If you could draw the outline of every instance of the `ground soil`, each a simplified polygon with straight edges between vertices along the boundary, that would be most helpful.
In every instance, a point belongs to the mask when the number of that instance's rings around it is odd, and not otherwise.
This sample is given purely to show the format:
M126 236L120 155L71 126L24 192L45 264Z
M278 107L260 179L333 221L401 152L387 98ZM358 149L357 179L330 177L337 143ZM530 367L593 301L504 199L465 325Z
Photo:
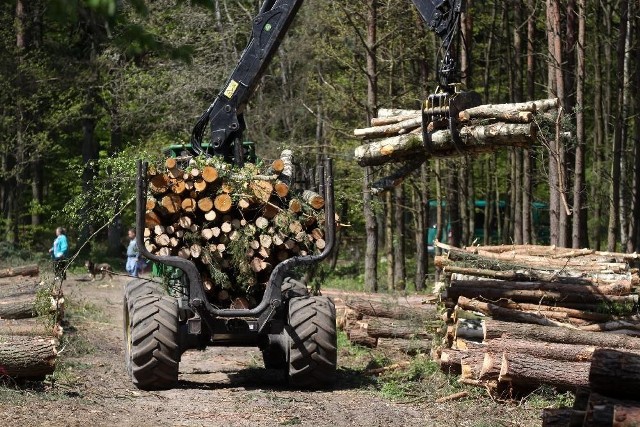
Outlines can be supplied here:
M70 275L63 287L69 306L67 331L59 359L58 374L43 386L6 384L0 387L0 425L13 426L242 426L276 426L281 425L330 426L540 426L540 408L514 403L496 402L479 391L473 397L440 404L435 403L436 395L417 396L400 400L383 397L375 378L367 376L348 352L341 350L339 356L338 382L333 390L316 392L301 392L285 387L281 372L264 369L260 352L253 348L209 348L204 351L190 351L184 354L180 366L180 379L178 387L172 390L153 392L140 391L131 384L124 367L122 321L122 289L128 278L115 276L113 280L89 281L84 275Z

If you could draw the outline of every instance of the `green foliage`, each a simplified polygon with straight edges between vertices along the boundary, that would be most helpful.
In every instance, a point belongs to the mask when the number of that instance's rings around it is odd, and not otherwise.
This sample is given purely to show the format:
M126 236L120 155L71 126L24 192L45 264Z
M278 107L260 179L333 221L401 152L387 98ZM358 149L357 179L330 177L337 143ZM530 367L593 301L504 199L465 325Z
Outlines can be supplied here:
M135 194L137 171L137 162L154 160L154 155L132 147L122 152L115 154L111 157L100 159L92 163L96 172L92 178L91 185L87 191L79 192L67 203L62 212L67 221L78 229L96 224L105 224L113 220L116 215L135 200ZM84 172L84 168L78 167L75 172L80 180Z

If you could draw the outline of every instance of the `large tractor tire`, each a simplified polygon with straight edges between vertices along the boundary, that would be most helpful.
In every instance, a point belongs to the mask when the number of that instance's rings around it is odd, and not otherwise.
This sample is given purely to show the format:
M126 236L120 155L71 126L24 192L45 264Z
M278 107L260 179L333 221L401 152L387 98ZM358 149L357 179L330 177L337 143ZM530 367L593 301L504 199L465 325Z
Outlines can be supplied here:
M335 305L326 297L314 296L294 298L289 302L289 310L287 332L289 339L289 359L288 376L289 384L298 388L316 389L329 387L335 382L337 363L337 342Z
M262 354L265 368L270 369L278 369L282 370L287 368L287 355L280 345L272 345L262 350ZM304 297L309 295L308 289L304 282L295 279L291 277L284 278L281 288L283 302L296 297Z
M130 281L125 285L124 290L125 302L131 303L141 296L150 295L165 295L166 293L162 284L160 283L141 278L137 278Z
M283 300L287 300L291 299L295 297L304 297L309 295L308 289L305 283L301 281L295 279L291 277L284 278L281 288L282 296Z
M125 302L124 309L125 344L125 357L127 370L136 388L147 390L159 390L172 388L177 384L180 357L179 340L178 307L176 299L165 295L147 294Z

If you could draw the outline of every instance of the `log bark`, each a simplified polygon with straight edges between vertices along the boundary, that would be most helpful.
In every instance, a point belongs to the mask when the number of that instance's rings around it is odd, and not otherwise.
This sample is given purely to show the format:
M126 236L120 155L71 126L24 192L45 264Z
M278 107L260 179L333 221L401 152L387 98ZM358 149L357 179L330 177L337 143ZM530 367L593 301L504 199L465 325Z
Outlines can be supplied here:
M547 326L563 326L569 328L576 329L572 325L563 323L549 319L539 314L524 312L501 307L497 305L467 298L461 295L458 299L458 306L467 310L474 310L496 319L512 321L513 322L530 323Z
M0 336L0 376L7 376L15 378L41 378L54 372L57 354L57 342L54 338L36 337L4 336Z
M612 348L640 350L640 339L636 338L602 332L589 332L564 328L518 323L506 322L490 319L485 319L483 328L485 340L504 337L559 343L591 345L603 348Z
M367 327L367 332L369 336L379 338L403 338L407 339L420 338L431 338L433 334L426 330L426 325L422 322L415 323L410 321L393 319L389 319L376 317L366 319Z
M638 294L620 296L614 295L603 295L595 293L568 293L552 291L536 290L503 290L498 288L480 287L473 288L447 288L442 297L455 300L462 295L468 298L476 298L492 301L502 299L508 299L514 302L549 304L557 304L564 305L570 303L589 304L593 305L602 304L628 304L632 306L638 302Z
M362 315L376 317L380 317L396 319L414 319L420 321L436 319L437 314L435 305L428 305L412 307L401 306L394 302L388 302L388 303L362 299L356 298L350 298L345 301L346 305Z
M323 209L325 202L323 197L317 193L313 191L309 190L305 190L302 194L302 199L316 210Z
M19 295L30 294L35 294L40 286L40 280L36 278L26 278L18 279L14 278L11 283L0 283L0 299Z
M33 265L28 265L3 269L0 269L0 278L19 276L35 276L39 275L39 268L37 264L31 264Z
M51 324L47 319L40 317L35 318L21 319L0 319L0 335L27 336L50 336L56 338L61 338L63 334L63 328L59 323Z
M621 281L609 284L604 284L599 286L539 281L516 281L494 280L452 280L449 289L456 290L462 294L466 295L466 291L473 292L477 289L488 288L494 288L505 291L520 290L535 290L558 293L569 294L612 295L617 295L621 296L628 295L632 292L632 285L630 281Z
M611 349L597 349L593 354L589 376L590 389L594 392L617 398L625 399L640 400L640 354Z
M523 103L500 104L488 104L470 108L460 111L459 116L459 120L480 119L485 119L492 118L501 119L508 122L512 120L508 118L516 116L520 113L535 113L537 109L537 106L535 102L521 102Z
M374 337L369 336L366 329L362 328L358 325L352 328L347 330L347 335L350 341L355 344L370 348L376 348L378 339Z
M508 352L503 354L502 364L499 376L499 382L507 382L516 387L530 388L545 385L549 385L566 390L574 390L578 387L584 387L589 385L589 362L575 362L559 361L539 358L525 354Z
M385 125L380 125L367 128L357 129L354 130L354 136L366 139L370 139L388 136L398 135L414 129L422 125L422 119L421 115L416 117L411 117L401 121Z
M511 352L525 354L540 358L564 361L582 362L586 362L590 361L597 347L589 345L573 344L558 343L535 341L505 337L487 340L485 342L485 347L488 352L495 353Z
M581 411L569 408L555 409L544 409L542 415L542 427L561 427L582 426L582 421L585 416L585 411ZM576 422L580 422L577 425Z
M495 302L495 304L501 307L528 312L537 313L543 313L544 315L559 319L565 318L580 319L587 321L597 322L601 322L618 318L609 314L576 309L566 307L545 305L541 304L525 303L517 303L506 300L500 300ZM552 316L553 312L562 316Z
M620 400L593 392L589 396L583 427L633 427L640 425L640 403L636 401L624 400Z
M36 315L35 310L35 306L36 298L35 294L27 294L6 298L0 300L0 318L5 319L22 319L34 317Z
M357 147L354 154L357 162L362 166L374 166L392 162L404 161L412 158L433 156L438 157L445 157L463 154L481 153L494 150L500 147L509 146L517 146L524 147L531 146L535 140L537 127L532 124L515 124L500 122L488 125L463 126L460 130L460 136L463 141L463 146L458 146L454 143L449 130L439 130L431 134L431 152L427 152L423 144L421 133L413 133L387 138Z

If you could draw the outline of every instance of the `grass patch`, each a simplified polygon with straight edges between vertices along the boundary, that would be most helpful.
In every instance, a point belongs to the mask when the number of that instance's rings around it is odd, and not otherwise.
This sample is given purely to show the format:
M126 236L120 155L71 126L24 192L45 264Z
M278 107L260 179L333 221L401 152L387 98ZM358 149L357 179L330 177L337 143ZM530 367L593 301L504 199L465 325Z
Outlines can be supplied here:
M76 332L68 333L62 336L61 347L63 350L63 355L68 358L78 357L95 353L95 346L88 341L85 337L80 334Z
M102 309L97 305L91 302L86 302L76 303L73 301L67 301L67 306L65 310L65 317L69 323L73 323L81 321L89 321L107 323L109 319Z

